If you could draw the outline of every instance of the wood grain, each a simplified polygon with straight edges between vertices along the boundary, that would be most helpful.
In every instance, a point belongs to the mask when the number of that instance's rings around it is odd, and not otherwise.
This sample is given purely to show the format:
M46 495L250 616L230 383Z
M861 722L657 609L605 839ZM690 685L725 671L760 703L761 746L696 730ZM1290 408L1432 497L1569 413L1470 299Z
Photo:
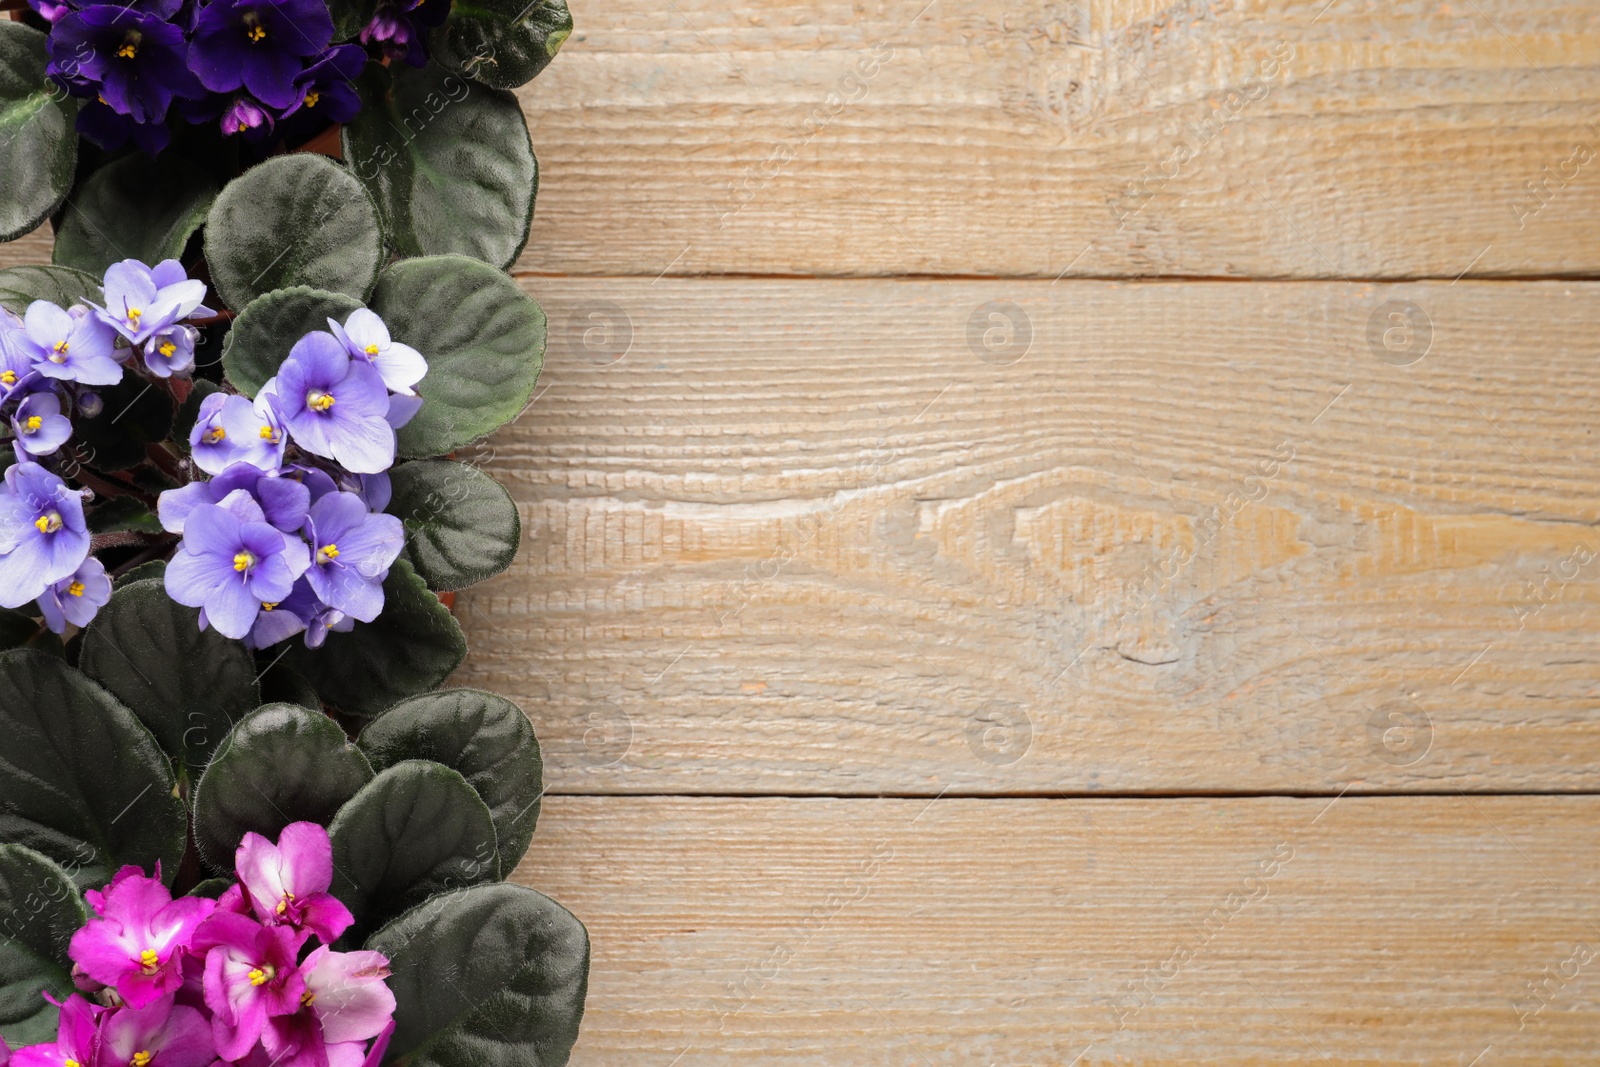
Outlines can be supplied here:
M546 891L585 919L593 939L593 980L573 1067L713 1067L736 1064L926 1065L1327 1064L1565 1065L1591 1063L1600 1017L1594 958L1600 935L1600 800L1594 797L1354 798L1338 799L986 800L551 798L517 880Z
M458 680L504 692L527 708L546 744L555 792L799 793L1336 792L1342 789L1593 790L1600 786L1600 730L1596 730L1600 553L1597 287L1580 283L1274 284L530 279L551 315L552 343L536 402L476 458L510 487L528 539L511 571L457 600L472 651ZM991 351L967 335L974 310L1005 301L1026 316L1032 343ZM1389 306L1417 305L1411 352L1429 351L1409 367L1382 346Z
M573 0L576 31L556 63L521 93L543 176L527 269L578 274L705 274L1090 276L1393 277L1594 273L1600 266L1600 143L1593 103L1600 90L1600 12L1575 0L1334 0L1020 0L869 0L844 6L773 0L733 7L715 0Z

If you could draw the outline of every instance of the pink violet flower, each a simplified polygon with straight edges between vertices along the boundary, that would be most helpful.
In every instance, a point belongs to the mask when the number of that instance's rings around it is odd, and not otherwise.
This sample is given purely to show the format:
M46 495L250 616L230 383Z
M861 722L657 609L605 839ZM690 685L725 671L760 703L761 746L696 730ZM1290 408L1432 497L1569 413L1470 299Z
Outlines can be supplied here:
M370 1055L365 1042L380 1037L385 1048L392 1030L395 999L385 980L390 974L388 957L375 951L337 952L320 945L303 962L304 989L298 1013L270 1019L262 1038L262 1046L281 1067L362 1067Z
M194 949L205 952L204 999L213 1014L212 1025L216 1053L222 1060L241 1060L261 1038L270 1018L298 1011L306 985L295 961L306 936L284 926L264 926L247 917L219 910L195 934Z
M204 1067L215 1060L211 1026L202 1013L192 1007L176 1005L174 996L166 996L141 1009L124 1008L104 1015L101 1020L100 1059L103 1067Z
M19 1048L11 1053L9 1064L20 1067L94 1067L100 1047L99 1018L104 1009L77 995L73 995L60 1004L57 1041Z
M113 987L128 1007L141 1008L176 990L182 983L182 955L192 935L215 907L214 900L186 897L175 900L159 879L146 877L138 867L128 866L121 869L104 891L89 891L84 895L97 915L72 936L69 952L89 978Z
M326 829L312 822L296 822L284 827L276 844L255 833L246 833L236 852L236 871L246 899L260 922L271 925L283 924L313 932L322 942L333 943L354 921L351 912L329 892L333 874L331 845Z

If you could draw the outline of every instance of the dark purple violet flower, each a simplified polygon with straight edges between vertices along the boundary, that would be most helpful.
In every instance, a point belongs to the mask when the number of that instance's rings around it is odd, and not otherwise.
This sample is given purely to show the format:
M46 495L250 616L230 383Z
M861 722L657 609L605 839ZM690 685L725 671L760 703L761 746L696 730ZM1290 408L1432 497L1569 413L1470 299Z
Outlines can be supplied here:
M340 492L326 495L311 506L305 530L311 546L312 563L304 575L321 602L362 622L371 622L381 612L384 601L382 582L404 545L404 526L396 516L371 513L357 494Z
M84 519L81 494L68 488L60 477L34 462L18 462L6 470L0 496L0 607L16 608L37 599L54 583L75 573L87 556L91 538Z
M173 533L183 533L187 516L199 505L219 503L235 490L243 490L249 493L260 507L265 521L284 533L295 533L303 526L311 500L311 494L306 485L292 477L274 475L248 463L239 463L229 467L208 481L197 481L180 488L163 492L158 499L158 516L164 529Z
M48 455L54 453L71 435L72 425L70 419L62 415L60 398L51 392L39 392L28 396L20 403L11 418L11 424L17 443L29 455Z
M158 17L132 7L103 4L68 13L55 24L49 39L51 62L47 71L70 86L88 84L95 87L99 98L114 111L140 123L161 123L174 97L200 95L200 87L186 65L188 49L181 30Z
M328 333L319 331L308 334L295 344L275 377L259 391L275 407L294 441L302 448L315 455L334 460L354 474L382 473L393 464L396 445L395 432L386 420L390 399L379 372L369 364L351 359L339 341Z
M76 128L80 134L101 148L110 151L116 151L131 141L141 151L152 156L160 154L171 143L171 132L165 122L139 123L128 116L117 113L109 105L98 99L85 100L78 113Z
M101 561L91 556L85 559L74 573L50 586L38 599L39 608L48 628L58 634L64 633L67 623L83 628L92 620L99 608L109 600L112 590L112 584Z
M295 116L311 123L344 123L355 117L360 109L360 99L354 84L355 79L361 74L367 61L365 50L357 44L343 44L335 46L295 78L295 83L300 99L284 112L284 119Z
M386 59L393 61L403 59L414 67L425 66L427 59L425 41L428 30L442 23L450 11L450 0L380 0L373 18L360 33L361 44L379 43Z
M265 521L263 510L247 492L235 490L219 504L201 504L189 512L184 523L184 539L166 571L165 584L169 595L179 603L203 609L202 621L215 626L223 635L237 639L249 634L263 603L278 603L291 593L294 582L309 566L309 551L300 539L286 536Z
M199 13L191 45L189 62L202 84L213 91L228 93L243 87L269 108L286 109L299 101L295 80L305 67L305 59L324 53L334 29L324 0L212 0Z

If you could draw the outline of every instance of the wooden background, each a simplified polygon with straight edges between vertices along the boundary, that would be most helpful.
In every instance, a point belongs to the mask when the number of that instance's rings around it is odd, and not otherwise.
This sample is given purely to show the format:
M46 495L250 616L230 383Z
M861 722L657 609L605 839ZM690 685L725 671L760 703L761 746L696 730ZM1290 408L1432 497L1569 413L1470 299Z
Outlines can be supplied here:
M474 651L459 678L520 700L544 740L551 795L520 880L558 897L588 923L595 945L589 1009L573 1063L587 1067L734 1065L1579 1064L1600 1056L1600 438L1600 157L1600 4L1543 0L856 0L850 3L574 0L577 33L523 98L543 168L538 215L518 276L551 313L551 346L537 402L477 455L520 501L527 541L513 571L458 600Z

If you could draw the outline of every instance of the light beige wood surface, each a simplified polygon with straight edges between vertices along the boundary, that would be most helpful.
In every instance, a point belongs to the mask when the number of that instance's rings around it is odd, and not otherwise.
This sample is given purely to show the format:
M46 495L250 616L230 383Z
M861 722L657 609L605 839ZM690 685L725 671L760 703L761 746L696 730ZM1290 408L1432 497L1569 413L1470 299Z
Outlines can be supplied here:
M472 650L461 679L515 696L538 725L554 792L807 793L1322 791L1387 789L1593 790L1600 782L1594 696L1600 672L1600 498L1596 494L1600 290L1584 283L1309 284L548 279L528 282L550 312L553 339L537 401L477 457L508 485L522 510L527 544L510 572L460 598ZM1032 347L1009 367L986 364L967 344L968 317L989 301L1011 301L1029 320ZM1412 300L1431 321L1427 354L1408 367L1367 333L1376 308Z
M1092 276L1400 277L1591 272L1600 267L1600 157L1578 162L1600 149L1594 101L1600 88L1600 10L1573 0L1112 0L881 0L827 5L791 0L732 5L716 0L573 2L576 31L556 63L521 93L542 167L538 213L524 267L579 274L741 273Z
M1102 800L551 798L517 880L549 892L588 921L595 951L588 1009L574 1067L858 1064L1023 1067L1107 1064L1434 1064L1487 1067L1593 1064L1600 1025L1600 802L1596 798L1454 797L1423 798Z

